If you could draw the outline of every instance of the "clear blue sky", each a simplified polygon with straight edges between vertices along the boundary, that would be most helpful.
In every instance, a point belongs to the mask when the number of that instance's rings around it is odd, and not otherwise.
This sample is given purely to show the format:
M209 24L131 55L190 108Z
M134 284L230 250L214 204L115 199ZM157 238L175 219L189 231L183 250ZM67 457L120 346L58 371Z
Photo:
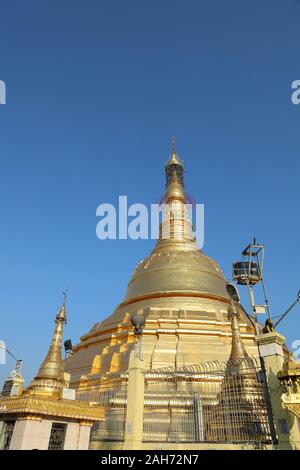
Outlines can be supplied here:
M33 376L49 345L55 314L62 300L62 289L69 287L69 321L64 334L75 343L93 324L111 313L122 299L133 268L152 249L153 241L101 241L96 238L96 206L103 202L116 202L119 194L127 194L130 202L156 203L164 188L163 166L169 154L171 136L176 134L178 151L186 163L186 188L206 209L205 252L219 261L227 277L231 277L231 263L254 235L266 245L266 278L273 315L279 315L291 301L300 287L299 230L299 143L300 107L291 104L291 82L300 78L299 46L300 42L300 2L295 0L223 0L153 1L9 0L1 2L0 55L0 79L7 83L7 105L0 106L1 216L0 251L1 286L0 293L1 337L16 355L24 359L24 373L27 381ZM280 328L290 342L299 338L300 306ZM0 366L0 381L14 367L11 359L6 366ZM244 292L245 306L249 300Z

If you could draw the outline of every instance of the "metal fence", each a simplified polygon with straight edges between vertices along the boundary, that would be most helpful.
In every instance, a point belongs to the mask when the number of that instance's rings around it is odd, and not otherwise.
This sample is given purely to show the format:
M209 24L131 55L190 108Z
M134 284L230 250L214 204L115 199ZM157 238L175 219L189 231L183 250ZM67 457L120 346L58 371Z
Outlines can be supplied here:
M168 368L145 371L143 430L143 442L208 443L254 444L259 447L272 442L274 435L271 431L273 428L272 417L265 380L258 360L248 358L240 361L230 361L226 363L214 362L193 365L180 368ZM92 427L91 440L93 445L106 441L124 441L126 420L128 372L118 374L110 374L103 378L96 389L77 391L76 399L97 403L104 407L105 417L104 421L98 422ZM144 400L141 395L129 399Z
M97 422L92 426L90 441L92 442L115 441L124 441L127 401L127 388L128 374L110 374L110 375L102 379L100 386L96 389L78 391L75 399L96 403L103 406L105 419L102 421Z
M270 412L264 378L258 363L253 359L246 359L241 361L231 361L227 363L214 362L194 365L175 370L171 368L148 372L145 377L143 442L167 442L248 443L267 443L271 442Z

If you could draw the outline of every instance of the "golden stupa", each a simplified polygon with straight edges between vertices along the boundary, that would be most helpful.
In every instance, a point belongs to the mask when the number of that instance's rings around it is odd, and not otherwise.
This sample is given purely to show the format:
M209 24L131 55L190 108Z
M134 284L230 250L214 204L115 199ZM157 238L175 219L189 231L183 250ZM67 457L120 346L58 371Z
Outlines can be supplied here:
M124 300L109 317L94 325L91 330L80 338L80 342L73 348L73 353L67 360L65 366L71 376L70 387L79 388L81 383L96 390L102 378L108 373L127 371L130 354L134 346L133 328L130 319L133 314L138 312L142 314L146 320L142 336L143 359L147 369L154 369L169 366L177 367L210 361L227 361L231 353L232 333L231 324L227 314L230 300L226 287L226 280L218 264L200 250L193 235L192 225L188 219L185 203L186 199L184 188L184 166L173 144L171 155L165 166L166 180L165 202L169 211L169 217L165 217L160 227L160 236L151 254L137 265L130 280ZM254 326L240 305L239 324L241 338L249 355L258 357Z

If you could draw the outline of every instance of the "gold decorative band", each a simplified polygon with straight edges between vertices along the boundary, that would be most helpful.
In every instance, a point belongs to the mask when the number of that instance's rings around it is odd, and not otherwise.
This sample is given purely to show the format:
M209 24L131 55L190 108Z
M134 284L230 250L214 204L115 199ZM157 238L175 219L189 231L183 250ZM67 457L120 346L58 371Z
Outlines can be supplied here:
M120 304L120 307L123 307L133 303L151 299L159 298L176 297L190 297L207 299L212 300L217 300L229 304L231 299L213 294L208 293L188 292L181 292L183 291L178 292L174 292L159 292L147 294L140 296L134 297Z

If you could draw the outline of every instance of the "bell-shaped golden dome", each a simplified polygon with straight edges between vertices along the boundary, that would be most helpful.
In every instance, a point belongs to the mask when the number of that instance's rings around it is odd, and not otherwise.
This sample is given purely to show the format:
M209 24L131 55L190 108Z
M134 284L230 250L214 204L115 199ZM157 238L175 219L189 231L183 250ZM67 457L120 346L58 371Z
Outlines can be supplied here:
M226 281L222 272L218 265L212 259L205 255L199 250L175 250L169 251L161 249L162 250L154 250L151 255L139 263L134 272L126 293L125 302L151 294L153 296L163 296L180 294L184 294L188 296L201 296L201 294L209 294L221 297L228 298L226 287Z

